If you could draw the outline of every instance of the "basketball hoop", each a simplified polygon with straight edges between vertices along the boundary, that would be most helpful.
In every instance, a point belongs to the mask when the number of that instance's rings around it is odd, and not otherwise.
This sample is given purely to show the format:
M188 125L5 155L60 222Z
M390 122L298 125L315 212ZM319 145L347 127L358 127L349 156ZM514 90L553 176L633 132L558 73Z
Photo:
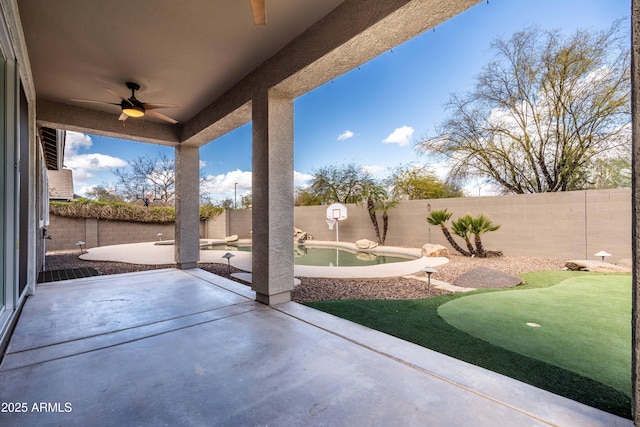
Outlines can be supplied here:
M326 213L326 221L329 227L329 230L333 230L335 224L336 236L336 241L339 241L339 225L338 221L342 221L347 219L347 207L339 203L334 203L327 208Z

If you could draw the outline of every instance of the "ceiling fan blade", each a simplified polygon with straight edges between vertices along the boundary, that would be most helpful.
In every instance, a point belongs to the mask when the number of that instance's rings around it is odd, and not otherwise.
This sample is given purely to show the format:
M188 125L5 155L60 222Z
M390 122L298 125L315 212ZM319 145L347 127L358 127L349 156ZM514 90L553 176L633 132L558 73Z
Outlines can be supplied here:
M266 11L265 0L250 0L251 8L255 25L266 25Z
M145 110L149 110L163 108L175 108L179 107L178 105L174 104L154 103L143 103L142 105L144 106Z
M123 113L119 116L118 120L123 121L127 120L127 119L129 116L124 113Z
M134 104L128 99L120 95L111 89L106 87L104 89L106 90L116 97L122 100L127 102L133 106ZM121 104L116 104L119 105Z
M100 101L93 100L75 99L70 99L70 101L87 103L102 104L111 105L115 105L120 106L120 103L115 103Z
M146 110L146 114L150 115L150 116L158 118L164 120L173 124L179 123L175 120L169 117L159 113L153 110Z

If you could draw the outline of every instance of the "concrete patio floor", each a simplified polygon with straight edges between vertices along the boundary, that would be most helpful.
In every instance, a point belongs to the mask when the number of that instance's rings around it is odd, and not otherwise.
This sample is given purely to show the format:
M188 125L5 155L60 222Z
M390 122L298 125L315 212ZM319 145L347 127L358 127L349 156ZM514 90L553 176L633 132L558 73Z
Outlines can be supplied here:
M609 414L296 303L287 303L270 307L255 302L250 288L198 269L185 271L169 269L72 280L39 286L36 295L28 298L0 368L0 402L26 403L25 412L0 412L0 426L116 425L157 426L267 425L468 426L631 426L632 422Z

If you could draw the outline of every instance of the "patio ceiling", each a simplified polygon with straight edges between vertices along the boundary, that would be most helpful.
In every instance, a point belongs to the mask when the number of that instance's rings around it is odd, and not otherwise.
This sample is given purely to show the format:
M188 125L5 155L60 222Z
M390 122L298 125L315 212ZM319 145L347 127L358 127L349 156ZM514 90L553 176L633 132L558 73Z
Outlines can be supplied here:
M476 4L480 0L460 0L453 2L434 0L304 0L267 0L267 26L254 25L248 0L131 1L127 0L17 0L34 88L28 96L36 99L38 125L59 129L74 130L141 141L172 145L182 143L202 145L250 120L250 101L256 90L276 88L291 96L298 96L351 69L394 46L430 28ZM82 103L70 99L79 99L120 102L106 87L127 98L131 92L124 86L127 81L139 83L141 87L135 96L143 102L178 104L177 108L162 109L158 111L179 121L175 126L152 118L126 120L126 126L117 120L120 106Z

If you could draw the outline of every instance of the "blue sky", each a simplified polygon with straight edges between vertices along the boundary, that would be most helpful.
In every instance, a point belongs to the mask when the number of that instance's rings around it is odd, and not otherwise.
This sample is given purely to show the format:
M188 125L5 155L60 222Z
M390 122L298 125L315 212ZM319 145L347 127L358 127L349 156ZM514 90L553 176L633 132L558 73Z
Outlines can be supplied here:
M579 28L606 29L617 19L629 17L631 0L492 0L479 4L464 13L370 61L360 67L296 99L294 136L296 183L301 186L317 168L331 164L355 163L368 169L381 178L393 167L412 162L428 164L429 158L417 154L412 146L421 138L433 134L435 126L446 117L444 106L453 92L462 93L472 89L474 77L490 59L490 42L498 37L507 38L533 24L543 29L562 29L567 35ZM74 170L75 194L82 194L93 185L108 185L116 180L110 170L115 167L127 167L127 162L137 156L156 155L163 152L173 158L173 148L97 136L70 133L67 138L65 165ZM251 190L251 123L203 146L200 153L204 174L211 177L210 193L213 199L234 198L234 183L238 182L238 196ZM478 187L467 188L469 195L478 195ZM436 172L445 173L438 165L431 165ZM488 188L479 190L482 195L489 192Z

